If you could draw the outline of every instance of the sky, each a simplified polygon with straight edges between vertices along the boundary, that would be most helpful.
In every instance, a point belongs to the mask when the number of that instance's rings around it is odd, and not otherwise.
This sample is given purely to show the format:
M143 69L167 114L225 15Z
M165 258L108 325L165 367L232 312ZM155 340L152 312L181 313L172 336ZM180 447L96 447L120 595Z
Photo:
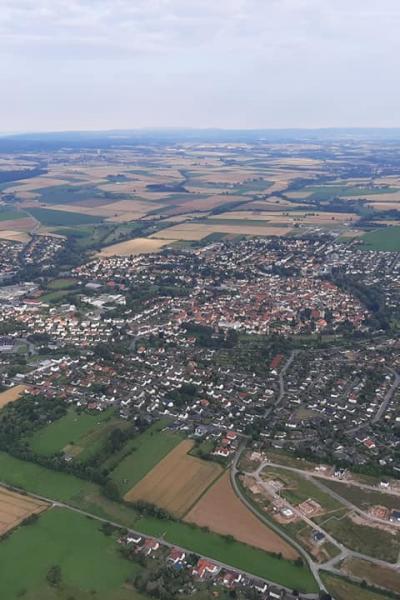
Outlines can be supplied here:
M400 0L0 0L0 132L122 129L156 127L235 128L400 127Z

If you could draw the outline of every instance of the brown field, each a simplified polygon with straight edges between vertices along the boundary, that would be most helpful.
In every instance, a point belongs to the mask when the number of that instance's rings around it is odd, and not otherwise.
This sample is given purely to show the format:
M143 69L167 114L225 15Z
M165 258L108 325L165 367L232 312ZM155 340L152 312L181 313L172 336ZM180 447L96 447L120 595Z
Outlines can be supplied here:
M358 196L349 196L341 197L341 199L348 200L355 200L359 199L362 200L366 200L369 204L385 202L386 203L400 203L400 191L395 191L397 192L392 192L372 194L366 195L366 194Z
M166 239L144 238L137 238L130 240L111 245L104 248L97 254L101 257L118 256L126 256L139 254L156 252L163 247L176 240L172 239L164 240Z
M237 235L270 236L276 236L287 235L292 228L283 226L282 227L274 226L268 227L268 223L264 226L255 226L242 224L238 225L214 224L185 223L180 225L176 225L151 235L151 239L168 240L180 240L191 241L200 240L212 233L225 233Z
M352 575L366 581L371 585L376 585L400 593L400 574L397 570L385 567L359 559L347 559L342 568L343 572L349 575Z
M0 536L4 534L15 527L25 519L33 514L38 514L44 511L49 506L44 502L40 501L28 496L22 495L0 486Z
M26 388L26 386L22 384L13 387L0 393L0 408L2 408L9 403L14 401L18 399L24 392Z
M389 210L400 210L400 201L396 202L369 202L368 205L378 211L380 210L384 211Z
M269 552L280 552L286 559L294 559L299 555L296 551L273 531L265 525L252 513L246 507L235 494L230 483L229 473L225 473L199 501L185 517L185 521L192 522L202 527L208 527L213 531L224 535L228 534L233 536L237 540Z
M215 215L213 219L219 219L255 220L264 220L270 223L276 223L284 225L288 224L299 223L310 225L316 225L331 224L334 222L342 223L350 221L355 221L359 220L359 216L353 213L318 212L311 209L310 211L284 211L278 212L260 211L256 212L252 211L232 211Z
M200 496L212 483L222 471L222 467L216 463L199 459L188 454L195 442L189 440L184 440L163 459L136 485L124 496L124 500L133 502L143 500L164 508L174 516L181 517L189 510Z
M295 191L291 192L287 192L286 195L289 198L297 199L301 199L306 198L312 195L312 192L304 191Z
M30 231L34 228L37 223L32 217L26 217L28 218L23 218L12 220L8 220L0 221L0 230L10 231Z
M0 239L14 241L18 242L25 243L29 242L31 238L30 237L27 233L11 230L6 230L4 231L0 230Z

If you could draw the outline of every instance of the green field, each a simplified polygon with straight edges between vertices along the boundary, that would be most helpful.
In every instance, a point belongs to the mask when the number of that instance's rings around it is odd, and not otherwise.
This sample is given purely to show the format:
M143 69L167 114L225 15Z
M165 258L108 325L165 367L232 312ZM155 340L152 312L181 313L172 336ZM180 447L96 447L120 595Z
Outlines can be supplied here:
M386 594L368 590L356 585L345 579L337 576L329 575L324 573L322 579L328 590L336 600L390 600L390 596L386 595Z
M55 210L44 208L29 208L29 213L44 225L47 226L69 226L93 223L100 223L104 220L101 217L83 214L78 212L71 212Z
M124 424L124 422L113 417L113 411L108 410L101 413L91 413L83 412L78 414L74 408L70 408L65 416L35 432L30 441L31 448L36 453L48 456L61 451L67 446L71 445L70 453L74 455L79 455L81 459L86 455L90 455L98 449L105 438L110 429L118 425Z
M315 590L315 584L312 577L306 569L299 567L288 561L276 559L261 551L237 542L229 542L221 536L195 528L187 524L151 518L141 518L133 508L109 500L102 496L98 486L70 475L53 471L37 465L16 459L0 451L0 480L7 483L46 497L66 503L101 517L150 535L163 534L168 541L185 547L194 552L201 552L224 562L279 583L311 591Z
M291 562L271 556L262 551L239 542L225 540L222 536L196 528L180 522L161 521L153 518L143 518L137 522L137 529L150 535L158 537L162 536L165 540L187 548L238 568L262 577L268 578L278 583L306 592L317 591L317 587L311 574L306 568L296 566Z
M45 203L54 204L67 204L78 203L90 199L97 198L103 198L105 193L98 190L95 186L87 185L80 186L78 185L65 185L61 185L37 189L36 192L40 194L40 201Z
M336 539L350 549L354 550L379 559L394 563L398 557L400 536L398 532L394 535L388 532L375 527L366 526L355 523L347 516L336 515L328 518L324 516L314 519L319 525Z
M75 286L77 282L76 281L75 279L69 278L59 278L51 281L47 284L47 288L53 290L66 290L71 288Z
M335 481L326 480L322 483L335 492L362 509L367 510L372 506L377 505L383 506L393 510L400 510L400 496L372 490L364 489L351 485Z
M25 212L21 211L13 210L0 210L0 221L13 220L15 220L25 218L29 216Z
M120 462L111 473L111 477L120 489L121 493L125 493L131 489L137 483L163 458L176 446L182 441L182 436L173 433L161 431L166 425L166 421L159 421L134 439L131 444L132 451Z
M385 187L377 188L356 187L340 185L324 185L320 186L310 186L301 191L312 192L312 195L306 198L307 201L312 200L328 200L337 197L363 197L376 194L380 194L396 192L396 188Z
M42 515L39 521L29 526L19 528L11 536L0 543L0 597L9 600L13 600L21 597L40 600L46 598L84 598L86 594L99 599L114 598L114 591L118 594L127 578L136 574L140 567L119 556L115 538L105 536L99 529L99 523L76 513L62 509L51 509ZM52 565L61 566L62 580L59 594L46 582L46 574ZM126 598L142 598L132 591Z
M78 290L66 289L61 289L55 290L42 295L40 298L40 301L45 303L52 304L62 303L66 298L71 296L72 294L77 293Z
M358 239L363 242L361 249L366 250L398 251L400 251L400 226L393 226L391 227L384 227L367 233Z
M282 489L281 494L291 503L296 505L311 498L319 503L326 511L333 511L342 509L343 505L330 496L328 492L324 492L313 483L300 475L291 471L274 467L272 468L267 467L263 472L263 476L268 475L269 478L277 478L284 482L289 489Z

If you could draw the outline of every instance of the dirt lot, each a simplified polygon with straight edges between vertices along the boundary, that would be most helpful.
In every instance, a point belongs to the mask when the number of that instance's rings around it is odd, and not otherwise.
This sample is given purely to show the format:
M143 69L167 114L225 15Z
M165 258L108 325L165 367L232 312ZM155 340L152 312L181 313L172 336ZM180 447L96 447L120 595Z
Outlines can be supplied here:
M184 440L163 459L135 486L124 496L125 500L134 502L138 500L142 500L152 503L165 509L175 516L181 517L190 509L199 497L218 476L222 472L222 467L216 463L199 459L188 454L194 444L192 440Z
M103 248L99 254L100 257L117 256L128 256L132 254L135 255L143 253L148 253L157 252L162 247L171 243L177 240L171 239L166 240L150 238L135 238L135 239L122 242Z
M9 403L14 401L18 399L23 393L27 386L21 384L0 393L0 409Z
M267 551L281 553L286 559L295 559L298 555L296 551L273 531L259 521L245 506L237 497L232 489L228 473L225 473L199 501L185 518L186 521L193 522L200 526L206 526L218 533L231 535L240 541Z
M0 536L16 526L32 514L38 514L48 508L47 504L33 498L13 492L0 486Z

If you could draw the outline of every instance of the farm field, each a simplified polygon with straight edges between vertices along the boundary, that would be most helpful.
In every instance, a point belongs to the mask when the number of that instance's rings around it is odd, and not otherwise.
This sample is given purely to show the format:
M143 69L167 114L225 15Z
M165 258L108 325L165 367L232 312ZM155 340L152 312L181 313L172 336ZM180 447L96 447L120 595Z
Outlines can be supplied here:
M368 590L350 582L349 580L323 573L322 578L330 594L337 600L390 600L390 597L383 593Z
M213 216L211 220L237 220L244 224L247 220L256 222L265 221L271 224L292 225L295 223L300 223L306 225L330 225L334 222L342 223L352 221L356 221L360 218L354 213L345 213L319 212L311 209L308 211L288 210L284 210L280 212L272 211L232 211Z
M367 250L375 250L398 251L400 250L400 226L388 227L378 229L367 233L361 238L362 244L361 248Z
M343 572L349 575L352 575L368 582L369 584L389 589L394 591L400 594L400 574L397 570L388 568L360 559L349 559L344 562L342 568Z
M38 515L49 507L47 504L34 498L11 491L0 485L0 536L4 535L5 533L14 528L31 515Z
M258 235L265 236L269 235L274 236L286 235L291 231L291 227L278 227L268 226L268 223L262 226L226 224L213 223L209 224L195 223L183 223L185 224L175 225L151 235L151 239L165 240L169 241L174 240L183 240L192 241L200 240L214 233L225 233L239 235Z
M0 221L9 221L21 219L27 217L27 215L25 212L14 210L0 210Z
M0 228L0 239L8 240L17 242L26 243L30 241L30 237L29 234L21 231L7 230L1 230Z
M133 509L104 498L99 492L98 486L66 474L52 471L43 467L14 458L4 453L0 453L0 471L4 480L13 485L71 504L104 518L110 519L151 536L162 536L168 541L245 570L259 576L263 576L273 581L308 591L316 591L316 585L311 574L305 568L296 566L291 562L273 557L262 551L239 542L230 542L218 534L200 530L186 523L162 520L148 517L142 519ZM42 600L42 596L32 596L32 600ZM106 595L104 600L110 600Z
M114 256L128 256L132 254L149 253L156 252L165 246L176 240L170 239L155 239L154 237L148 238L144 238L142 237L129 240L111 245L104 248L99 252L99 256L103 257Z
M185 521L192 522L201 527L207 527L211 530L224 535L231 535L239 541L269 552L281 553L286 559L295 559L298 555L297 551L293 548L252 514L234 493L230 482L229 473L225 473L206 493L185 517Z
M82 592L91 597L109 599L121 589L127 577L139 572L139 566L119 556L115 538L105 536L100 530L99 523L67 510L55 508L44 513L36 523L19 529L8 538L0 543L0 597L12 600L22 597L42 600L50 593L49 598L72 598L71 593L76 591L78 595ZM61 594L52 596L46 578L49 568L54 565L59 565L62 575Z
M132 440L131 449L130 453L118 463L111 474L112 479L119 487L122 493L126 493L130 490L174 448L182 441L182 437L176 434L166 431L161 431L165 426L165 421L158 421L144 432Z
M78 212L71 212L42 208L29 208L29 211L32 216L46 226L68 226L93 223L99 223L103 220L101 217L82 214Z
M119 419L113 417L112 411L108 410L101 413L91 414L84 412L80 414L71 408L65 416L37 431L30 440L30 447L36 453L49 456L57 452L65 451L69 454L83 458L93 453L99 447L109 431L116 426L124 425L125 423Z
M2 392L0 392L0 409L9 403L15 401L25 392L26 386L22 384L13 387Z
M182 517L207 488L211 485L222 471L222 467L218 464L191 456L187 453L193 448L194 442L190 440L184 440L170 452L135 486L125 494L124 499L131 502L140 500L149 502L163 508L176 517Z

